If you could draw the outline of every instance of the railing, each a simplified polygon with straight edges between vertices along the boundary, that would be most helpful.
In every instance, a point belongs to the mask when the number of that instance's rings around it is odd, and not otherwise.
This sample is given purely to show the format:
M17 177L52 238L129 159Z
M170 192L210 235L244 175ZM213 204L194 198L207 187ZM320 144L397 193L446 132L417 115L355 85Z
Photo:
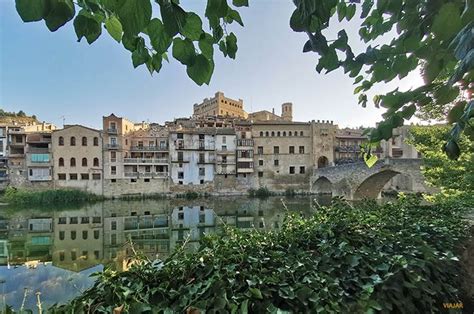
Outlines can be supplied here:
M49 148L44 148L32 147L28 147L27 150L28 153L42 153L46 154L50 153L49 150Z
M125 163L131 163L138 164L142 163L146 164L161 163L168 163L168 159L166 158L124 158L123 161Z
M253 148L254 144L254 141L251 139L238 139L237 142L237 146L246 146L250 147L251 145Z
M138 177L138 172L128 172L124 173L124 175L125 177L134 178Z
M216 160L215 156L209 156L206 160L206 158L203 159L199 158L198 162L199 164L210 163L214 163Z
M346 145L340 145L335 147L335 151L342 152L360 152L361 150L360 146L356 145L352 146Z
M147 178L164 178L168 176L168 172L143 172L145 173L137 172L127 172L123 174L125 175L124 176L128 178L136 178L140 177Z
M106 148L109 149L119 149L120 147L120 145L118 144L106 144Z
M107 133L112 134L118 134L118 130L115 128L109 128L108 130L107 128Z
M207 143L203 140L199 140L199 142L185 143L183 139L179 139L175 141L175 143L176 149L181 150L215 150L216 148L215 143Z
M169 146L165 145L167 146L131 146L130 150L133 151L167 151L169 150Z
M29 143L50 143L52 142L51 138L27 138L26 142Z

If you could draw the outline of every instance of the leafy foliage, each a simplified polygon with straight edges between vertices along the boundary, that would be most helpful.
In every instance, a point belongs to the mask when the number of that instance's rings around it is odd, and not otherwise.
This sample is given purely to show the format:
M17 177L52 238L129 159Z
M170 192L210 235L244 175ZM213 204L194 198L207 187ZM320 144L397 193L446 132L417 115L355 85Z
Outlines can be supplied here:
M449 136L449 126L445 125L436 125L434 126L421 126L413 127L409 130L412 137L412 143L423 156L423 174L428 183L434 186L441 188L444 192L452 194L460 193L465 194L471 194L474 189L474 174L472 170L474 167L474 146L473 141L469 139L467 135L462 135L459 140L459 144L463 149L457 161L451 160L440 150L446 140Z
M102 200L102 197L79 190L59 189L55 190L33 191L23 190L11 187L7 187L1 200L2 202L6 202L13 206L40 205L53 205L57 204L66 205L97 201Z
M50 31L55 31L74 18L74 27L79 42L83 37L90 44L96 41L102 33L102 27L105 27L109 35L131 52L132 62L134 68L145 64L150 73L159 72L162 66L162 59L167 60L168 49L172 46L172 56L186 66L188 76L199 85L209 84L214 68L214 44L221 49L223 55L235 59L237 50L237 38L233 32L227 33L227 27L234 21L243 26L242 20L239 13L225 0L208 0L205 15L209 22L210 32L204 31L201 17L195 13L185 11L177 0L157 0L156 3L159 7L160 17L153 17L152 1L148 0L79 0L75 3L71 0L16 0L16 9L24 22L30 22L44 20ZM233 0L234 7L248 6L248 0Z
M439 204L435 206L422 206L412 198L403 198L397 202L380 206L372 202L364 202L355 207L336 200L331 207L322 207L311 218L302 218L298 215L289 214L281 230L272 232L246 231L225 228L220 235L205 236L199 250L193 254L181 248L163 262L141 261L125 272L117 272L110 268L96 275L98 280L94 286L66 305L56 306L53 310L59 313L81 312L110 313L113 308L121 306L130 313L166 313L191 311L195 309L208 312L275 313L284 311L317 313L322 312L371 312L382 310L389 312L442 312L442 302L459 299L459 264L457 254L458 246L467 234L467 224L461 220L462 208L451 204Z

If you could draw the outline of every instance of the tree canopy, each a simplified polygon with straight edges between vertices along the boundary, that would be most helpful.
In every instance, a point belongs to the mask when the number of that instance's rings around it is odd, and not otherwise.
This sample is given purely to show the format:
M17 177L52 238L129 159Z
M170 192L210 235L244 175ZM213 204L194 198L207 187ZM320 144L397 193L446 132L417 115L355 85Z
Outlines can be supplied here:
M370 134L371 141L375 142L392 137L392 129L400 126L414 115L444 117L454 125L444 149L450 158L457 159L460 154L459 140L462 132L474 137L474 129L471 124L474 117L474 102L470 97L474 84L474 0L348 0L293 0L295 9L289 20L290 27L296 32L306 32L309 40L304 44L303 52L315 52L318 56L316 71L326 73L341 68L354 82L359 104L365 107L368 102L367 92L375 85L406 77L411 72L421 70L425 83L417 88L406 91L396 89L373 97L374 106L385 108L384 119ZM160 15L154 17L151 0L45 0L16 0L17 11L24 22L44 20L48 29L54 32L72 19L79 42L83 37L90 44L97 40L104 27L113 39L122 43L123 47L130 51L133 67L145 65L150 73L159 72L162 66L163 59L168 60L168 53L185 66L188 76L198 85L209 84L214 68L214 49L218 48L224 56L235 59L238 48L236 34L228 31L229 25L235 22L243 26L243 21L237 9L250 5L247 0L208 0L204 15L209 25L207 32L203 27L203 21L197 13L185 10L178 0L156 0ZM358 11L360 24L359 34L366 47L365 51L358 53L351 48L346 30L341 29L335 38L326 38L328 27L334 23L354 19Z

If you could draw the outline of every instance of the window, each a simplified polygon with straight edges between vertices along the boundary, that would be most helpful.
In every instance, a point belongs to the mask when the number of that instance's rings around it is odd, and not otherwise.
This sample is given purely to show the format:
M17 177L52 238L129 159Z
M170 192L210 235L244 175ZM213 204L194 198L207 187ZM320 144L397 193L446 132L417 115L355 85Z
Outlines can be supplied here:
M265 133L266 138L267 137L269 137L269 132L267 130Z
M300 170L299 173L301 174L305 174L305 166L300 166Z
M203 183L204 185L204 180L202 178L200 181L201 186Z
M68 223L65 221L67 220L66 217L59 217L58 220L58 224L64 224Z
M76 146L76 138L75 137L71 137L70 140L70 146Z
M279 154L279 146L274 146L273 152L275 153L273 154Z
M111 183L116 183L116 179L111 179Z
M292 136L292 132L290 130L289 132L289 136Z
M199 153L199 163L204 163L205 161L205 153Z
M82 165L83 167L87 167L88 164L87 159L88 158L82 158Z
M59 252L59 257L60 261L64 261L65 259L65 253L63 252Z
M117 174L116 171L116 166L111 166L111 175L116 175Z
M66 180L66 174L64 173L58 173L58 180Z
M87 137L82 137L82 146L87 146Z
M305 152L304 146L299 146L299 152L300 154L304 154Z
M304 136L304 132L302 131L300 131L300 136Z
M116 245L117 241L117 236L116 234L112 234L111 237L111 245Z
M71 158L70 161L70 165L71 167L75 167L76 165L76 159L75 158Z
M99 142L98 137L94 137L93 140L93 145L95 146L99 146Z
M273 130L271 133L272 138L273 137L275 136L275 132Z
M89 217L81 217L81 224L88 224L90 220Z
M263 166L264 165L264 161L263 160L259 160L259 166Z
M71 251L71 260L73 260L73 261L77 259L77 255L75 251Z
M279 161L280 160L276 159L274 161L274 166L279 166Z
M289 174L294 174L295 172L295 167L294 166L290 166L289 169Z
M178 213L178 220L184 220L184 213Z
M289 154L294 154L295 152L295 147L293 146L289 146Z
M78 217L70 217L69 222L69 224L78 224Z
M88 251L82 251L81 257L85 260L89 259L88 258Z
M65 231L60 231L59 234L59 238L60 240L64 240L65 238Z
M260 155L264 154L263 153L263 146L258 146L257 149L257 153Z
M282 136L281 135L280 131L278 131L277 134L278 137Z
M99 173L96 173L92 174L92 179L95 180L100 180L101 178L101 174Z
M95 259L99 259L99 255L100 253L97 249L96 251L95 249L94 254Z
M283 136L286 136L286 131L283 131Z
M63 167L64 165L64 160L61 156L61 159L60 157L58 163L60 167Z
M136 183L137 181L137 179L131 179L130 182L132 183Z
M226 144L226 136L223 136L222 141L223 144Z
M95 167L99 167L99 159L98 158L94 158L93 161L93 166Z
M296 130L294 133L294 136L298 136L298 132Z
M70 234L71 240L75 240L76 238L76 231L71 231Z
M178 152L177 158L178 156L178 161L184 161L184 153L182 152Z
M111 130L116 130L116 122L110 122L110 126L109 124Z
M111 230L116 230L117 228L117 222L115 221L111 221Z
M263 133L264 134L262 130L260 133L260 137L263 137Z
M100 235L100 231L98 230L94 230L93 234L94 238L95 239L99 239Z
M150 181L150 179L149 178L145 178L144 181L145 183L149 183Z
M77 174L69 174L69 179L72 180L77 180L78 178Z
M199 168L199 176L205 176L205 168Z
M64 146L64 139L61 135L58 139L58 145L60 146Z
M184 179L184 172L178 172L178 179Z
M111 152L111 162L116 162L116 152Z
M183 139L184 137L183 133L177 133L177 139Z
M92 222L95 223L101 223L101 218L100 216L96 216L92 218Z
M261 171L259 172L258 173L258 177L263 177L263 172Z
M88 236L88 232L89 231L86 230L82 231L82 236L83 240L87 240Z

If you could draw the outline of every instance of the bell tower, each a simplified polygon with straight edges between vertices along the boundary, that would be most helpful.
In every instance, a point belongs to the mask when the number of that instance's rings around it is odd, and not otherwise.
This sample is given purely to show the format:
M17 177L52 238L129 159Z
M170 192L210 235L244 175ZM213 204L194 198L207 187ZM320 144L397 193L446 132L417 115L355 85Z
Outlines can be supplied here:
M293 117L292 114L292 103L288 102L289 103L283 103L282 106L282 112L281 116L282 120L287 121L292 121Z

